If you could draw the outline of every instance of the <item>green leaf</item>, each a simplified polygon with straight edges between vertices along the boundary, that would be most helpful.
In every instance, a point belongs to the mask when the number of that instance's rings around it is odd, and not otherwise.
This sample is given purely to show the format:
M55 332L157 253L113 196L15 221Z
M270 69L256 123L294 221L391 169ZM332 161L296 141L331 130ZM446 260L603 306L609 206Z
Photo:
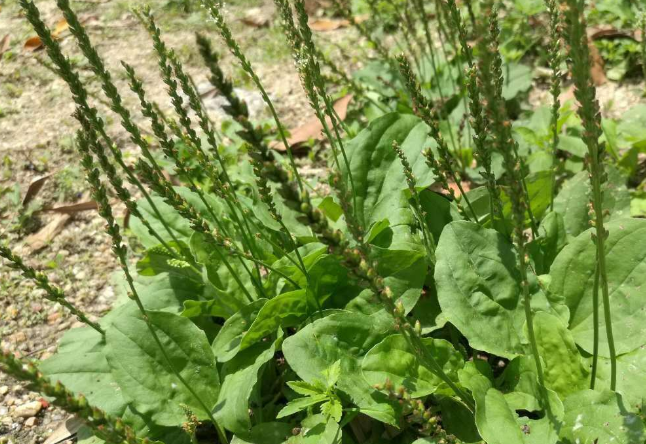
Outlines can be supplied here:
M318 207L326 216L335 222L343 215L343 209L339 204L335 202L333 196L326 196L321 202Z
M357 313L343 312L316 320L285 340L283 347L283 352L288 363L300 378L311 384L320 379L322 372L339 359L341 363L341 372L337 385L337 390L347 394L353 403L359 407L361 412L380 421L392 424L397 424L395 409L386 395L375 390L361 375L361 361L368 351L392 331L392 322L382 314L368 316Z
M429 190L423 190L419 194L422 210L425 214L425 220L429 227L435 241L437 243L443 230L446 225L453 221L464 219L459 213L456 206L449 199L439 194Z
M276 332L279 327L288 328L296 325L308 314L308 304L305 290L298 290L284 293L266 302L259 311L257 315L242 338L240 345L240 350L243 350L251 346L265 337Z
M189 319L170 313L156 311L148 311L147 316L165 351L163 354L139 312L134 312L115 319L106 333L106 351L108 364L124 398L135 407L138 412L149 415L152 421L160 425L173 426L182 424L186 419L181 404L188 405L201 420L207 418L202 405L177 377L174 371L178 372L186 381L190 381L190 386L208 408L212 408L217 400L220 384L213 354L204 333L193 324Z
M166 272L170 274L177 274L195 281L199 284L202 284L202 276L193 269L188 262L181 260L177 260L167 249L160 245L147 249L144 257L137 262L137 271L140 276L154 276ZM190 256L190 250L183 243L180 248L184 255ZM173 242L169 243L172 249L178 245Z
M646 286L646 219L621 219L605 225L610 234L605 243L606 249L606 268L615 345L618 354L628 353L646 344L646 298L641 297ZM551 279L549 289L554 297L562 299L570 311L569 326L578 345L589 353L593 350L593 317L592 294L594 281L596 248L588 232L584 232L565 247L555 260L550 273ZM604 317L600 316L599 328L601 332L599 340L599 352L601 356L609 357ZM601 291L599 297L601 306Z
M336 423L340 422L342 416L343 408L341 402L337 398L333 398L328 401L322 404L320 410L321 408L321 413L327 417L331 417Z
M232 439L231 444L283 444L292 434L293 427L289 424L278 422L265 422L255 426L248 432L237 435Z
M341 361L337 359L331 366L324 370L323 375L325 378L328 389L329 388L333 387L337 382L340 376L341 370Z
M254 265L246 260L241 261L239 257L233 256L222 250L215 250L219 247L211 246L202 233L194 232L189 241L191 250L194 256L200 264L204 265L206 277L211 284L207 287L206 297L217 301L220 308L221 317L229 317L251 301L246 293L255 298L256 291L250 276L243 264L255 274ZM229 269L225 264L224 260L226 260L240 280L247 293L241 287Z
M321 394L323 393L323 390L315 385L306 383L305 381L288 381L287 384L290 388L299 394L306 396L311 396Z
M483 228L473 222L459 221L447 225L440 239L436 253L437 259L435 274L439 303L447 320L456 326L468 339L471 347L505 357L512 358L523 353L522 327L525 321L519 284L520 280L515 249L504 236L493 230ZM530 290L534 306L549 309L543 294L539 290L535 278L530 277Z
M563 406L555 393L548 390L549 412L543 410L543 392L538 383L534 362L529 357L519 357L510 362L501 377L500 386L496 388L488 375L482 374L478 366L475 362L468 362L460 375L460 379L464 385L470 389L476 404L476 422L479 433L487 444L553 444L557 442L557 432L563 413ZM534 413L527 417L526 412Z
M584 366L582 360L571 333L560 318L545 312L539 312L534 315L534 326L537 345L540 355L544 363L544 378L546 387L554 391L563 398L574 392L581 390L587 387L589 383L588 372Z
M503 68L504 81L502 95L505 100L510 100L516 97L519 93L528 91L532 85L532 70L529 66L522 64L513 62L504 65Z
M627 404L626 408L631 411L637 413L644 412L646 404L646 372L643 371L646 367L646 348L642 347L632 352L618 356L617 361L617 371L616 392L620 393ZM599 356L597 379L597 387L608 387L610 379L610 360Z
M561 429L561 436L567 443L594 444L641 444L644 440L644 425L639 417L626 411L621 396L608 390L600 392L589 390L584 390L568 396L564 402L565 414L564 423Z
M341 444L342 440L342 431L337 422L332 418L327 418L323 415L314 415L308 417L302 422L302 426L299 434L290 438L286 444Z
M80 352L76 351L62 353L60 352L39 364L39 369L53 381L59 381L76 394L83 394L87 399L89 404L103 410L111 416L123 416L127 403L119 390L114 390L117 386L115 382L106 358L104 350L93 352Z
M465 443L480 443L482 440L477 430L473 413L461 402L451 397L445 396L439 398L439 403L441 411L443 428L450 434L454 435L461 441Z
M538 230L538 237L529 244L529 250L533 260L536 273L540 275L548 272L557 255L564 248L567 243L567 238L563 216L559 213L555 212L550 212L542 220Z
M525 177L530 204L535 218L540 219L549 206L551 202L552 187L553 179L551 171L541 171L536 173L532 173ZM503 206L503 213L505 218L509 220L512 218L512 207L510 198L506 187L502 187L501 198ZM489 207L487 207L487 214L489 211ZM525 220L529 220L528 216Z
M357 198L355 211L358 222L369 233L375 224L388 220L391 227L402 225L411 225L414 220L404 191L408 188L401 163L392 147L394 140L398 143L406 155L420 187L428 187L433 183L434 175L426 164L420 148L428 144L428 127L416 117L412 115L390 113L373 121L345 146L350 165L354 186L353 194ZM344 162L341 163L344 179L349 186L349 176ZM376 237L370 234L370 238Z
M260 299L245 306L232 316L226 320L222 328L212 344L212 350L218 362L226 362L232 359L240 350L243 337L254 321L262 307L267 303L267 299Z
M370 350L363 359L362 366L363 375L370 385L382 384L388 379L393 383L395 387L404 386L413 398L423 397L439 391L443 392L452 393L440 377L419 363L415 355L411 352L405 339L402 335L393 335L386 338ZM458 379L457 372L465 365L462 357L452 346L449 342L441 339L424 338L423 341L429 352L446 373L456 383Z
M154 195L151 199L159 211L167 225L177 238L179 240L188 243L193 231L188 221L170 206L164 202L162 198ZM157 216L150 205L144 198L137 202L139 209L151 226L159 235L164 241L170 242L174 240L167 232L162 222ZM149 233L147 229L138 218L133 217L130 222L130 228L137 237L146 248L151 248L156 246L160 243L154 236ZM197 194L184 187L174 187L174 189L192 205L198 212L203 217L208 221L213 222L213 219L203 202ZM213 195L205 194L205 199L213 209L216 215L222 216L224 206Z
M589 228L589 217L590 185L587 171L582 171L564 183L562 188L554 200L554 211L563 215L565 226L565 230L570 240ZM610 220L630 217L630 196L625 184L625 179L615 167L607 165L608 180L604 187L604 196L603 209L610 211Z
M304 410L314 405L318 404L327 400L328 396L325 394L316 394L316 395L300 398L294 400L287 403L285 407L278 413L277 418L279 419L284 417L289 416Z
M588 151L585 142L579 137L570 136L566 135L559 135L559 149L570 153L578 157L584 158Z
M217 422L227 429L235 433L244 433L250 429L251 423L249 412L249 401L258 380L260 372L266 363L273 358L278 342L272 343L261 343L238 353L235 357L224 364L221 371L221 378L222 382L217 403L213 412Z

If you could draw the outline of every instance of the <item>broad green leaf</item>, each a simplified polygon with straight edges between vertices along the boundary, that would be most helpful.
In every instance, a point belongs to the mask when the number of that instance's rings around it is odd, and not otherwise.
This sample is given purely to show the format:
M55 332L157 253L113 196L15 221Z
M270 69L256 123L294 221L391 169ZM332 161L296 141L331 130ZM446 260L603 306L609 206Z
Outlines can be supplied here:
M454 435L461 441L465 443L480 443L482 440L477 430L473 413L461 402L449 396L439 398L439 403L441 410L443 428L450 434Z
M160 197L154 195L151 199L158 210L169 229L178 240L188 241L192 233L192 229L187 221ZM140 199L137 203L139 209L154 231L165 241L169 242L174 240L166 230L164 225L148 202L144 199ZM159 244L159 240L153 236L137 217L132 217L130 221L129 227L143 245L147 248L153 248Z
M428 127L413 115L390 113L373 121L353 139L347 143L345 147L349 161L354 185L353 193L356 199L355 214L360 225L369 233L373 226L387 219L390 227L413 224L413 217L404 191L408 188L401 163L392 147L393 142L397 142L406 155L420 187L430 186L433 182L434 175L426 164L421 148L428 144ZM349 176L345 163L341 162L343 177L350 188Z
M571 395L564 400L565 416L560 435L566 443L589 444L640 444L644 442L644 426L639 416L627 412L621 396L608 390L600 392L589 390L584 390Z
M237 435L232 439L231 444L283 444L292 434L293 426L287 423L275 422L265 422L255 426L248 432Z
M177 274L195 281L199 284L202 284L202 276L196 271L190 265L187 261L176 259L163 245L158 245L147 250L144 257L137 262L137 271L140 276L154 276L166 272L170 274ZM184 255L190 255L190 250L183 243L180 248ZM176 243L168 243L172 248L176 247Z
M544 362L544 378L546 387L554 391L563 398L572 393L586 388L589 383L588 372L584 366L582 360L571 333L560 318L545 312L539 312L534 315L534 327L538 350L541 357Z
M617 384L616 391L621 394L626 403L626 409L637 413L645 411L646 401L646 371L646 348L642 347L630 353L620 355L617 359ZM599 357L596 387L609 387L610 377L610 359Z
M248 330L257 316L260 310L268 300L260 299L245 306L232 316L226 320L222 328L212 344L212 350L218 362L226 362L232 359L240 350L243 336Z
M140 313L133 312L115 319L106 333L106 351L108 364L124 398L135 407L138 412L149 415L152 421L160 425L173 426L182 424L186 419L181 404L187 405L201 420L206 418L202 403L211 409L217 401L220 384L214 356L204 333L193 324L189 319L170 313L156 311L147 311L147 317L165 351L161 351ZM185 381L190 381L191 393L180 381L175 372L179 373ZM194 395L200 396L201 402Z
M317 207L329 218L335 222L343 215L343 210L341 206L336 202L332 196L326 196Z
M47 377L54 381L59 381L76 394L83 394L87 399L89 404L103 410L111 416L122 416L127 404L114 379L104 351L103 351L85 353L73 352L59 353L40 363L39 368Z
M206 288L206 297L217 301L220 307L221 317L227 317L238 311L245 305L252 301L249 297L256 298L256 290L248 270L256 276L254 267L251 262L229 254L220 248L211 245L202 233L194 232L189 242L192 253L199 263L205 266L206 278L210 284ZM238 276L243 288L239 284L234 275ZM233 272L227 267L226 262L230 266Z
M446 225L436 251L437 261L435 275L439 303L447 320L456 326L468 339L472 347L509 358L522 354L524 350L522 333L525 317L521 301L520 280L515 249L503 236L494 230L486 229L472 222L459 221ZM533 295L533 302L544 309L548 308L542 293L538 292L536 280L531 278L530 291Z
M511 361L501 377L500 387L495 387L491 379L479 371L473 362L469 362L460 374L460 379L464 385L470 389L476 404L476 423L479 433L487 444L553 444L557 442L557 432L563 413L563 406L555 393L548 390L549 404L549 411L543 409L543 391L539 386L535 371L535 364L530 358L520 357ZM526 412L532 413L531 417L526 416Z
M193 232L188 221L184 218L170 206L164 202L162 198L157 196L150 197L162 216L164 221L178 240L188 243ZM137 202L139 209L151 226L159 235L163 239L168 242L174 241L153 209L145 199L142 199ZM159 242L147 229L138 218L134 217L130 219L130 228L146 248L151 248L157 246ZM198 212L203 217L208 221L213 222L213 218L205 205L197 194L184 187L175 187L174 189L192 205ZM224 219L223 206L216 198L206 193L205 198L213 211L220 219Z
M359 313L343 312L316 320L285 340L283 347L283 352L288 363L301 379L311 384L321 379L323 372L339 359L341 363L341 374L336 388L350 397L350 401L360 408L361 412L380 421L392 424L396 423L395 409L386 395L375 390L361 375L361 361L368 351L392 331L392 321L382 314L367 316Z
M278 419L286 417L307 409L307 408L323 402L327 400L328 396L324 394L316 394L311 396L306 397L298 398L287 403L285 407L278 413L277 417Z
M540 275L548 272L554 260L567 243L567 238L563 216L559 213L555 212L549 212L543 219L540 224L538 231L538 237L529 244L529 252L534 262L535 272Z
M615 345L618 354L628 353L646 344L646 299L642 297L646 283L646 219L622 219L608 223L606 227L610 233L606 243L606 268ZM555 298L560 298L569 307L570 313L569 326L578 345L590 354L593 349L593 317L592 294L594 281L596 248L588 232L584 232L565 247L555 260L550 273L551 279L549 290ZM599 347L600 356L608 357L608 349L604 318L601 314L599 325L600 330ZM601 290L599 297L601 305Z
M587 147L585 143L580 137L576 137L567 135L559 135L559 143L558 147L562 150L570 153L578 157L584 158L588 152Z
M553 180L551 171L541 171L536 173L532 173L525 177L525 181L532 211L535 218L540 219L549 206L551 201L552 187ZM503 206L503 214L506 219L512 219L512 207L510 198L506 187L502 187L501 192L501 198ZM487 207L487 214L489 211L489 207Z
M323 415L314 415L307 418L302 422L300 432L297 436L291 437L285 444L341 444L342 440L342 431L338 423L335 422L333 418L327 418Z
M239 350L243 350L251 346L265 337L276 332L279 327L292 327L298 324L308 313L308 306L306 292L305 290L299 290L291 292L284 293L266 302L259 311L257 315L242 337Z
M447 198L439 194L429 190L423 190L419 195L422 209L425 214L425 219L434 238L435 243L437 244L442 231L447 224L456 220L463 220L463 218L459 213L456 206Z
M213 411L216 420L225 428L235 433L246 433L252 425L249 415L249 399L259 378L259 374L266 363L273 358L277 346L277 342L272 343L260 343L238 353L235 357L224 364L221 370L221 378L222 382L217 403Z
M513 62L503 65L503 71L504 81L503 86L502 95L505 100L510 100L516 97L519 93L528 91L532 85L532 70L529 66L522 64Z
M524 443L522 430L517 422L515 413L506 402L503 394L494 388L490 380L476 371L470 372L468 379L464 375L468 374L466 372L462 373L463 384L470 389L474 398L476 405L476 413L475 415L477 427L480 434L488 444L520 444ZM471 366L470 362L466 366Z
M427 287L425 292L415 306L412 312L412 316L417 320L419 320L422 327L422 334L426 335L443 327L446 323L446 318L442 311L437 298L437 292L435 286L435 282L427 283Z
M403 335L393 335L386 338L370 350L363 359L362 366L363 375L370 385L382 384L389 379L395 387L404 386L413 398L423 397L438 391L448 390L446 385L439 376L419 363L416 357L411 351ZM449 342L441 339L424 338L423 341L429 352L450 378L457 382L457 372L465 365L462 357L452 346Z
M564 216L565 230L570 240L589 228L589 217L590 185L587 171L582 171L564 183L554 201L554 211ZM626 180L616 168L607 165L608 181L604 186L604 196L603 209L610 211L610 220L630 217L630 196L625 184Z

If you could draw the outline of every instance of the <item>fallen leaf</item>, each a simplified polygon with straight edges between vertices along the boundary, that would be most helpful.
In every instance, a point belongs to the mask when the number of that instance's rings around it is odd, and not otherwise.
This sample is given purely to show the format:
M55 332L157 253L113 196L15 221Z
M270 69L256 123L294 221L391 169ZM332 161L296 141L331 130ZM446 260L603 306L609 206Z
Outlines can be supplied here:
M323 126L317 117L313 117L297 128L290 130L291 135L287 140L290 147L293 147L306 142L311 139L322 140L326 137L322 134ZM353 97L352 93L345 96L337 100L334 104L334 108L340 119L344 120L347 114L347 108ZM278 151L285 151L285 145L279 142L273 142L271 146ZM326 117L327 124L331 124L331 121Z
M321 18L309 22L309 25L312 30L322 32L334 30L344 27L350 26L350 21L345 19L333 19Z
M37 35L28 39L27 40L24 45L24 49L27 51L35 51L40 49L44 46L41 40ZM70 26L64 18L57 22L51 34L54 39L58 39L61 33L65 32Z
M0 40L0 57L7 51L9 50L10 46L11 39L9 34L7 34L1 39Z
M609 25L607 26L601 26L588 28L588 36L591 41L606 38L629 38L635 40L641 40L637 38L642 36L640 31L626 30L621 30Z
M39 193L45 183L53 174L48 174L33 180L28 187L27 191L21 205L25 206Z
M59 234L72 216L68 214L55 214L50 222L37 232L29 236L25 240L25 244L32 253L45 247Z
M28 39L27 40L24 44L24 50L29 51L35 51L41 48L42 48L43 44L39 36L35 36Z
M88 201L84 202L56 207L43 209L42 211L47 212L52 212L66 214L73 214L79 212L85 211L94 210L98 209L98 204L94 201Z
M78 418L74 417L70 417L55 430L47 439L43 444L62 444L67 441L71 439L75 436L80 428L84 425L84 421Z
M346 19L324 18L320 18L318 19L310 20L309 23L310 28L314 31L324 32L338 29L350 26L351 22ZM364 14L364 15L355 16L353 20L357 23L361 23L367 20L369 16Z
M590 43L589 46L591 63L590 72L593 81L596 86L600 86L607 82L607 78L603 66L603 60L596 46L592 43Z

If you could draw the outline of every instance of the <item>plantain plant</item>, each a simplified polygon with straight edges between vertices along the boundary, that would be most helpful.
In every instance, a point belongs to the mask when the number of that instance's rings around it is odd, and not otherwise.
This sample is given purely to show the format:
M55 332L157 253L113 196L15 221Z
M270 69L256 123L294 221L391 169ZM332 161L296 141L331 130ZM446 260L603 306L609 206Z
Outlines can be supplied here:
M369 79L349 74L334 63L310 29L304 0L274 0L303 87L329 148L325 178L329 193L302 174L283 122L260 77L238 44L219 1L205 0L203 6L218 32L220 46L201 33L195 37L210 82L224 98L234 132L213 123L179 57L167 44L150 8L134 11L149 34L172 108L166 112L151 100L134 68L123 62L123 73L139 106L131 110L68 0L56 0L71 32L139 156L131 169L77 72L44 22L33 0L20 0L24 13L42 41L54 69L68 85L77 110L79 157L122 271L124 303L96 320L68 302L64 293L6 246L0 247L0 256L87 325L65 332L56 355L41 362L26 362L7 352L0 353L0 369L30 385L85 421L78 442L192 444L480 443L499 444L644 443L643 417L646 307L645 220L628 217L625 182L616 165L607 164L599 107L590 75L583 1L564 1L565 37L560 34L561 6L548 0L552 105L546 130L548 163L541 169L533 159L541 147L521 144L519 134L534 134L515 126L509 93L509 66L499 51L499 11L496 2L406 1L368 2L373 19L361 22L346 3L332 2L375 52L368 62L390 74ZM561 41L567 46L579 117L568 114L588 154L578 157L562 148ZM262 96L274 125L256 125L223 68L221 49L228 50ZM346 123L334 108L335 88L328 79L357 96L357 109L372 117ZM130 231L145 248L143 255L133 254L109 205L113 194L131 211ZM134 113L141 113L152 129L152 138L144 137ZM569 175L568 162L585 162L588 171ZM281 143L286 159L271 147L271 138ZM566 157L559 183L554 164Z

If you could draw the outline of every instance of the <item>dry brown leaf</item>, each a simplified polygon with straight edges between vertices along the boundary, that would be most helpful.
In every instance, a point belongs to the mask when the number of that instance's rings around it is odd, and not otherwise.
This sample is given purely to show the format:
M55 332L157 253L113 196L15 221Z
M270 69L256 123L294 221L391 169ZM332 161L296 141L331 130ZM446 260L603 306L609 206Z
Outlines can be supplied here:
M24 45L24 50L33 52L42 48L43 44L41 40L37 35L28 39L27 40ZM54 29L51 34L54 39L58 39L61 33L65 32L70 26L64 18L57 22Z
M59 234L72 216L68 214L55 214L50 222L37 232L29 236L25 240L25 245L32 253L45 247Z
M45 183L53 174L48 174L33 180L28 187L27 191L21 205L25 206L39 193Z
M321 18L309 22L309 25L312 30L322 32L328 31L335 30L340 28L349 26L350 24L349 20L343 19L335 19Z
M593 81L596 86L600 86L607 82L607 77L606 77L603 65L603 60L597 48L594 44L590 43L589 46L591 62L590 73Z
M0 40L0 57L7 51L9 50L10 46L11 38L9 34L7 34L1 39Z
M327 18L320 18L318 19L310 20L309 23L310 28L315 31L322 32L330 31L350 26L351 22L347 19ZM361 23L369 18L367 15L361 15L354 18L357 23Z
M77 433L80 428L84 425L84 421L78 418L74 417L70 417L55 430L47 439L43 444L61 444L68 440L72 439Z
M601 26L588 28L588 36L591 41L606 38L628 38L639 41L641 36L641 31L639 30L635 31L631 30L621 30L609 25L607 26Z
M47 208L42 211L51 212L67 214L73 214L79 212L85 211L94 210L98 209L98 204L94 201L88 201L84 202L56 207L52 208Z
M43 44L39 36L35 36L26 40L24 44L24 50L29 51L35 51L41 48L42 48Z
M322 123L315 117L313 117L297 128L290 130L291 135L287 140L290 147L293 147L306 142L311 139L320 140L324 140L324 135L322 134L323 128ZM347 114L347 108L353 97L351 93L335 101L334 108L340 119L344 120ZM279 151L285 151L284 144L277 142L271 144L273 148ZM328 117L326 119L329 125L331 123Z

